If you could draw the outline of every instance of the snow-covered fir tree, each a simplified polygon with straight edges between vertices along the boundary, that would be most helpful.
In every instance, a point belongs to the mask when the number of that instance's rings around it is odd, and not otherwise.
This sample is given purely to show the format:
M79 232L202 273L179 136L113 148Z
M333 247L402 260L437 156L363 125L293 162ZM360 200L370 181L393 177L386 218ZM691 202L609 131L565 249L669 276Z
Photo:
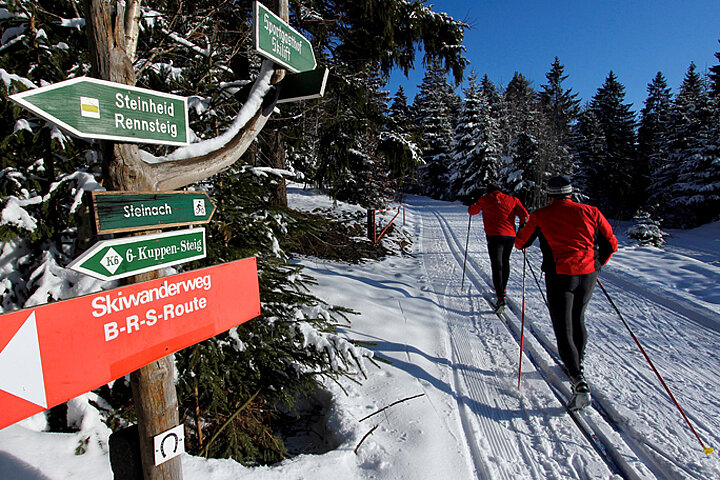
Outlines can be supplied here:
M418 93L414 100L412 109L415 124L419 126L422 138L424 166L420 168L418 178L422 191L427 195L435 198L448 199L453 196L449 189L449 168L451 161L450 152L454 134L453 128L454 120L460 100L447 80L447 72L437 61L428 67Z
M720 206L720 140L718 140L717 110L713 105L705 79L698 73L694 63L690 65L674 102L670 117L670 131L668 139L668 161L657 170L651 190L653 194L648 201L659 205L659 214L665 218L669 225L686 227L695 226L717 219Z
M523 75L516 72L503 93L501 122L504 147L503 165L500 174L501 184L507 188L508 192L519 198L527 207L538 207L545 198L543 191L546 166L540 154L541 150L541 125L539 107L536 93L532 87L530 81Z
M633 218L634 223L626 232L627 236L637 241L640 246L653 246L659 248L663 247L669 234L663 231L661 227L661 220L652 218L649 212L640 209Z
M642 110L638 131L638 152L639 172L642 177L643 185L646 191L652 179L658 170L665 162L668 156L668 141L670 129L670 118L672 103L672 94L662 73L659 71L647 88L648 95ZM649 197L649 192L645 192L644 198Z
M720 97L720 51L713 54L719 63L715 65L709 67L709 73L708 75L710 83L710 89L714 97ZM717 41L720 43L720 40Z
M542 130L544 134L541 143L541 156L545 158L543 162L546 166L546 177L561 174L572 175L573 171L572 127L576 121L579 113L579 101L576 94L571 89L567 89L562 85L569 76L564 74L564 67L556 56L550 70L546 75L547 83L542 85L539 95L540 108L544 121Z
M625 88L618 80L615 74L611 71L603 84L598 90L588 107L592 112L600 128L604 142L601 152L593 158L587 158L592 164L583 164L584 168L592 169L594 174L585 176L591 184L590 189L596 203L606 215L617 218L625 218L634 213L639 202L635 122L635 117L630 104L624 103ZM593 142L597 139L581 139L580 142L589 141ZM579 148L588 150L587 146Z
M414 175L416 167L423 164L422 151L418 143L418 136L417 129L412 126L412 119L409 105L403 89L400 86L390 105L387 129L380 133L379 151L384 156L389 172L390 178L394 183L394 188L399 200L407 185L413 182Z
M455 138L452 145L451 157L452 161L450 169L449 188L457 199L467 203L474 201L483 194L487 185L498 181L501 147L499 143L499 131L497 119L493 115L486 97L480 91L476 76L474 72L468 79L468 86L464 91L464 97L455 128Z

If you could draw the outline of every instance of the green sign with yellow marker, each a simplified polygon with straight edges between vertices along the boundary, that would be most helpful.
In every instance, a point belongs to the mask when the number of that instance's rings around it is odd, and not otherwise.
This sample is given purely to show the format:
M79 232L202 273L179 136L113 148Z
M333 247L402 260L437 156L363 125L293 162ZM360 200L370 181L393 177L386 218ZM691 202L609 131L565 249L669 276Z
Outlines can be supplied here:
M174 95L88 77L80 77L11 95L10 99L39 116L80 138L101 139L137 143L163 144L180 146L189 144L187 98Z

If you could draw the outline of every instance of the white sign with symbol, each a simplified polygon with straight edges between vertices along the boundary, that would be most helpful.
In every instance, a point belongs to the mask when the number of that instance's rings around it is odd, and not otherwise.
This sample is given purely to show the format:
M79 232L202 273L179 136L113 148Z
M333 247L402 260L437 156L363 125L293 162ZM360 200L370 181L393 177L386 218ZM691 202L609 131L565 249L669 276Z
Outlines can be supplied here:
M185 452L184 445L184 428L183 424L181 424L154 437L154 451L155 467Z
M194 211L196 216L205 216L206 214L205 201L202 199L194 199L193 201L194 207Z

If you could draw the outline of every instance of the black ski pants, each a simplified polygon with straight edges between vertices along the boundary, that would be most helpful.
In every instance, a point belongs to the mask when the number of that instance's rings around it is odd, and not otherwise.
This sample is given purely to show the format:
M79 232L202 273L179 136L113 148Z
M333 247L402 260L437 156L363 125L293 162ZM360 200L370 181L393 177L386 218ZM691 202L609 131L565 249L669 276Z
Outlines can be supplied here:
M487 244L491 265L493 284L498 299L505 299L505 292L509 277L510 271L510 256L514 247L515 236L487 236Z
M545 276L548 306L551 319L555 333L559 354L571 378L577 378L582 372L582 366L587 338L587 333L583 315L594 290L598 274L597 272L581 275L564 275L546 272Z

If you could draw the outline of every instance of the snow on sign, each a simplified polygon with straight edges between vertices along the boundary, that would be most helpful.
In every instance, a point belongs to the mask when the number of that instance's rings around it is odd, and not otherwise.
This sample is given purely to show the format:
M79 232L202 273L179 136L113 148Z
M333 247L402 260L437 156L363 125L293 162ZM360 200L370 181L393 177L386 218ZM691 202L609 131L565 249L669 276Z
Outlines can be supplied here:
M80 138L99 139L169 145L185 145L189 144L187 98L174 95L88 77L80 77L11 95L10 99L39 116L55 124Z
M15 312L0 316L0 429L110 382L167 355L228 330L261 314L256 258L249 258L220 265Z

